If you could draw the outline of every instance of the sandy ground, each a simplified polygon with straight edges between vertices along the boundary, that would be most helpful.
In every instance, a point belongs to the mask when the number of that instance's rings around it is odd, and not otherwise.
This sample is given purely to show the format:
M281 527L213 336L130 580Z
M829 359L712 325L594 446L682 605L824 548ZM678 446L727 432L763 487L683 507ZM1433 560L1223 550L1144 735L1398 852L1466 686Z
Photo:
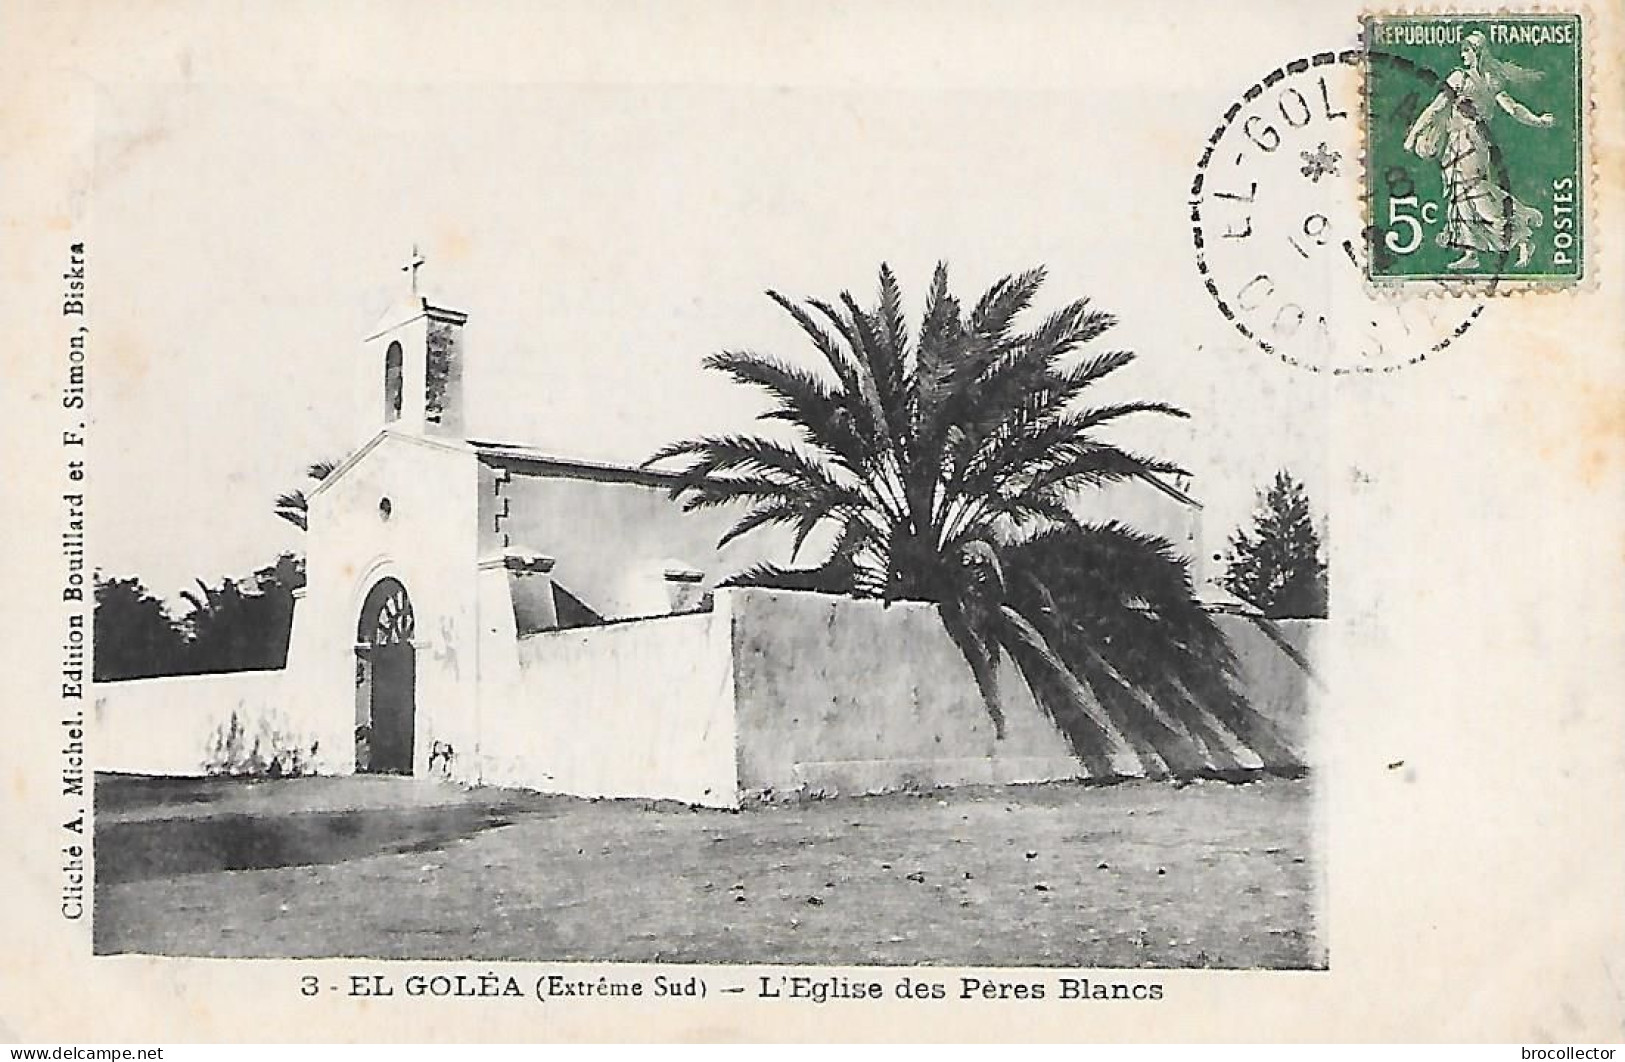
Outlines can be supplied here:
M307 779L263 782L103 778L97 779L96 951L220 956L1119 967L1305 967L1325 964L1315 939L1310 780L1192 784L1055 785L844 799L726 812L627 801L591 801L389 778Z

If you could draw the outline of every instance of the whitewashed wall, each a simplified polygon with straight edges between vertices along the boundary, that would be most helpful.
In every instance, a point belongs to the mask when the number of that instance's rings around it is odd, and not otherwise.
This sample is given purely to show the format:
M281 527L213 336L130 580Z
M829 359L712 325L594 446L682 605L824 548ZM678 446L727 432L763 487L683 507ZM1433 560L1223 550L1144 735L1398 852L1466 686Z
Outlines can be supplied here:
M866 793L906 787L1042 781L1086 776L1087 772L1051 719L1037 706L1018 671L1007 657L999 677L1007 735L997 740L965 659L945 632L934 605L910 602L882 603L815 594L757 589L724 591L733 619L735 706L740 784L744 793ZM1306 766L1310 714L1318 686L1294 657L1313 660L1322 622L1292 621L1270 625L1293 650L1290 654L1247 619L1223 615L1217 618L1238 654L1238 689L1253 707L1252 730L1232 736L1259 742L1232 741L1235 761L1211 762L1208 767L1293 770ZM1112 773L1134 776L1148 771L1119 732L1109 765Z
M812 593L740 589L719 593L732 607L740 781L747 793L870 793L903 788L1073 779L1087 774L1060 732L1036 704L1009 661L1001 674L1007 735L998 741L968 666L942 625L935 606L911 602L858 601Z
M727 612L719 611L533 634L518 640L518 674L513 696L481 698L480 774L483 782L586 796L663 798L727 808L738 803L734 756L733 687Z
M285 671L269 670L97 683L93 689L94 705L89 753L97 771L193 776L207 773L215 743L223 738L234 714L243 730L242 749L249 752L258 741L260 754L267 760L277 752L298 748L313 769L326 773L344 768L347 749L320 746L321 720L312 717L308 701L289 699Z
M468 716L420 714L419 744L450 731L458 736L451 772L457 780L595 797L643 797L728 807L756 794L877 792L906 786L1022 782L1082 776L1084 769L1008 664L1003 679L1008 736L997 742L968 669L930 605L855 601L814 594L759 590L719 590L714 611L515 637L505 572L498 566L479 569L481 637L466 655L465 671L440 677L468 697ZM244 751L260 741L262 759L296 746L319 774L353 770L348 671L326 686L297 669L96 683L89 754L97 771L200 776L234 713L242 726ZM1314 683L1289 655L1243 619L1222 617L1242 664L1243 689L1285 742L1293 760L1302 763ZM1286 624L1293 653L1313 658L1323 623Z

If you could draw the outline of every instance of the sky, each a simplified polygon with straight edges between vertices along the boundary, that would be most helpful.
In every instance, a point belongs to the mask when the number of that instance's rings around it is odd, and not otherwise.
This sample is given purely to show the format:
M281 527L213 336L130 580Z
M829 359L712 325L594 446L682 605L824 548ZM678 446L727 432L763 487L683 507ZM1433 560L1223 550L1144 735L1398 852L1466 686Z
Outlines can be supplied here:
M1061 89L575 84L437 88L159 84L105 93L99 102L90 231L95 271L96 561L105 574L134 574L170 598L193 579L240 575L301 544L299 532L271 514L275 495L300 483L308 462L341 457L366 438L355 368L366 329L408 283L400 268L415 242L426 259L421 283L442 301L469 313L466 374L471 435L526 442L563 455L636 464L663 443L695 433L747 429L760 400L700 366L710 352L741 347L815 365L817 357L764 290L830 298L847 288L869 302L882 260L898 272L915 322L935 261L948 261L954 288L967 303L1001 275L1043 264L1050 275L1035 307L1040 314L1084 295L1120 320L1094 347L1137 351L1140 359L1101 387L1098 399L1155 398L1187 408L1192 420L1127 423L1112 437L1177 460L1192 471L1209 554L1253 510L1256 491L1283 466L1305 480L1317 505L1325 495L1325 382L1249 346L1218 316L1193 265L1187 201L1196 155L1227 101L1171 77L1105 82L1087 96ZM1239 90L1263 71L1240 56L1234 79ZM1145 93L1165 94L1155 127L1146 127Z

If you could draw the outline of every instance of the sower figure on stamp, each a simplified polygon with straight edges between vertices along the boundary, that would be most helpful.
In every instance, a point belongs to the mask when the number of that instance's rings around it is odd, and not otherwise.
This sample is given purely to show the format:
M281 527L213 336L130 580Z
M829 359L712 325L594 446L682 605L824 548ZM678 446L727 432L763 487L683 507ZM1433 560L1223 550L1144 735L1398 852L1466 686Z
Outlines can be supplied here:
M1528 264L1532 251L1532 232L1544 223L1541 211L1519 201L1507 186L1503 167L1493 168L1488 129L1490 106L1497 106L1519 123L1536 128L1549 128L1555 123L1551 113L1537 115L1509 94L1511 89L1538 81L1543 74L1494 57L1482 32L1469 33L1462 46L1462 66L1450 73L1443 88L1417 118L1405 136L1404 147L1422 158L1436 158L1441 168L1446 194L1446 225L1436 238L1440 246L1461 251L1460 257L1448 264L1450 269L1473 269L1479 267L1479 252L1514 253L1517 267Z

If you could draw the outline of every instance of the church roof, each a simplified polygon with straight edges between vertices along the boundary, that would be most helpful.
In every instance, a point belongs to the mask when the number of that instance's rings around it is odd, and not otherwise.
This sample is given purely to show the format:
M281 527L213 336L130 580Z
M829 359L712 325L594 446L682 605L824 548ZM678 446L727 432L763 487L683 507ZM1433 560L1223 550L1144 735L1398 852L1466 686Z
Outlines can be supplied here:
M368 331L364 339L370 340L407 322L426 315L438 320L448 320L458 324L465 323L468 315L463 311L452 309L441 300L422 292L414 291L391 304Z
M424 435L392 430L386 427L378 432L342 460L318 483L307 494L307 502L325 492L368 454L386 440L394 440L439 450L466 453L468 448L466 443Z
M674 486L684 478L679 474L634 466L564 457L521 443L470 439L468 443L483 461L501 465L521 474L565 476L606 481L627 482L666 487ZM1164 495L1187 507L1202 509L1200 502L1157 476L1148 473L1139 478Z
M483 463L499 465L519 475L556 476L614 482L624 482L669 488L683 481L684 477L675 473L619 464L563 457L523 444L497 441L469 440L469 444Z

